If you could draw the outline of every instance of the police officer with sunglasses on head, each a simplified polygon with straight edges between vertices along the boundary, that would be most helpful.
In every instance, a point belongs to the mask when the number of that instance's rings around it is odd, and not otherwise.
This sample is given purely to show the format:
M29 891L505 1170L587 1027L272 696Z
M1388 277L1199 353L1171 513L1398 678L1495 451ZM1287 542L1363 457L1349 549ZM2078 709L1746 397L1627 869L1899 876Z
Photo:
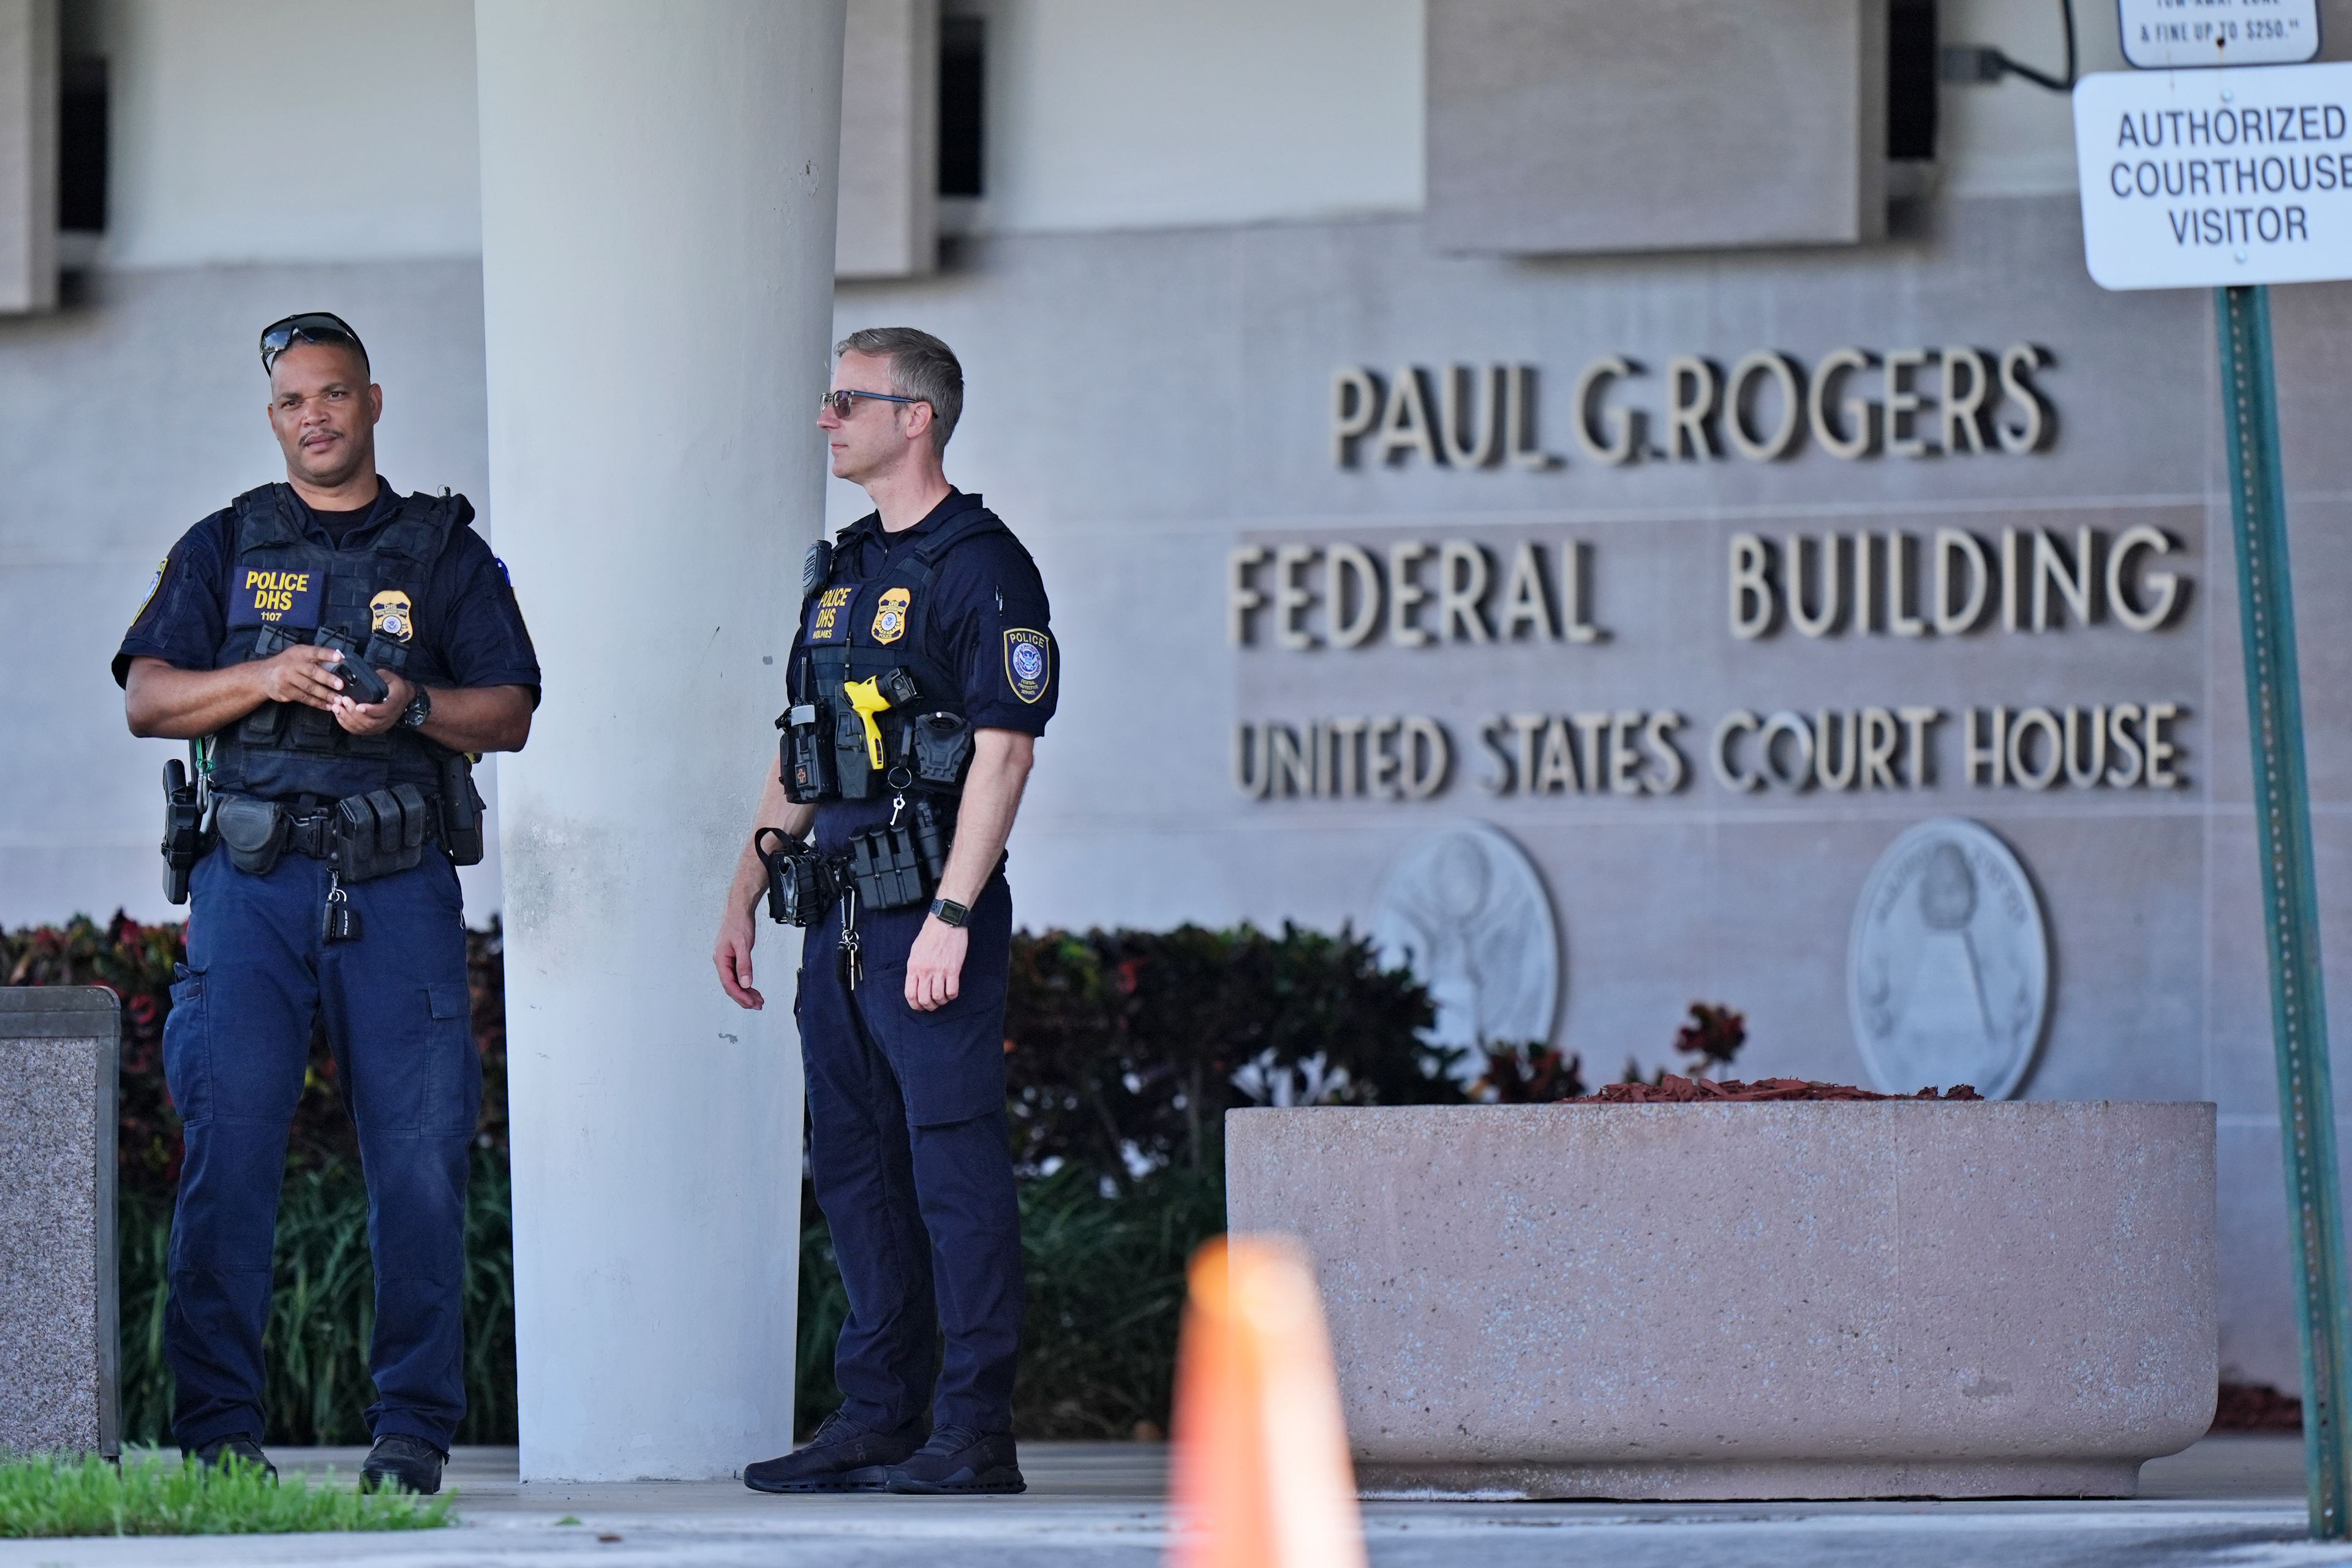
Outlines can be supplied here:
M248 491L184 534L160 566L113 664L133 735L189 740L193 770L167 768L166 889L174 902L192 900L186 966L173 990L163 1045L168 1084L185 1125L185 1152L173 1230L163 1348L176 1381L175 1439L207 1465L233 1454L264 1468L262 1337L269 1309L274 1223L291 1117L303 1089L313 1018L322 1019L362 1152L377 1296L366 1483L434 1492L464 1407L461 1300L464 1200L482 1080L470 1027L458 866L481 858L484 826L467 755L524 745L541 678L515 596L462 496L399 495L376 474L373 433L383 403L360 338L340 317L315 311L266 328L259 347L287 479Z
M877 510L812 551L789 667L780 760L767 766L753 834L732 880L713 957L723 988L745 1008L764 1005L752 983L753 908L807 929L797 994L811 1129L811 1169L850 1299L835 1360L844 1402L803 1447L746 1468L746 1485L768 1492L1017 1492L1024 1489L1010 1426L1023 1296L1020 1234L1004 1110L1003 1026L1012 915L1003 853L1032 763L1034 743L1055 710L1058 666L1043 583L1029 555L991 510L945 480L940 456L962 408L962 373L947 344L903 327L859 331L843 342L820 415L835 475L863 486Z

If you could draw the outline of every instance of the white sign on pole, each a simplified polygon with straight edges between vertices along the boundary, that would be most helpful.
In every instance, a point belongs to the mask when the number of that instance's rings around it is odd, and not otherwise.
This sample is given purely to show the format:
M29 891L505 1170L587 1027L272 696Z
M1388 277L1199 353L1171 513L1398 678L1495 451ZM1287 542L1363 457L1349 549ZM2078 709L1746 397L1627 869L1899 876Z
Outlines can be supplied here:
M2111 290L2317 281L2352 278L2352 61L2233 70L2093 74L2079 80L2073 96L2087 269L2096 282Z
M2145 70L2298 63L2315 58L2320 43L2317 0L2118 0L2123 48L2128 64Z

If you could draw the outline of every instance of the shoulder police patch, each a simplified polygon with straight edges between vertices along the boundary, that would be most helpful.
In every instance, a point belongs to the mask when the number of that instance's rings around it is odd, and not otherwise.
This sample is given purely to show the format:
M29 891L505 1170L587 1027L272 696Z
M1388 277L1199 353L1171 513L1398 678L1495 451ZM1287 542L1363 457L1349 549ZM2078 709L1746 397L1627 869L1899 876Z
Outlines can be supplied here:
M885 591L878 603L871 627L871 634L876 643L886 645L893 643L905 635L911 592L904 587L893 587Z
M168 554L164 559L159 562L144 595L134 611L133 619L134 624L152 601L168 569L170 562Z
M1014 628L1004 631L1006 678L1013 690L1024 702L1034 703L1040 700L1050 680L1050 641L1044 633L1025 628Z

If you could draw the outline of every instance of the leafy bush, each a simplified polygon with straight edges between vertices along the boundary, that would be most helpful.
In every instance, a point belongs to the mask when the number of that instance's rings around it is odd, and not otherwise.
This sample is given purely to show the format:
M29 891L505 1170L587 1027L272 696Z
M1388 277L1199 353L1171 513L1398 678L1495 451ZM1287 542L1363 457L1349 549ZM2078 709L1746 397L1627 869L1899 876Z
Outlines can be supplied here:
M177 923L142 925L119 911L106 926L79 915L64 925L0 932L0 984L104 985L122 1001L118 1146L119 1187L125 1193L168 1197L177 1187L182 1145L181 1121L170 1100L163 1068L162 1039L175 966L185 962L184 927ZM501 931L495 918L487 929L468 932L467 963L473 1031L487 1073L477 1144L505 1161L507 1136ZM341 1073L321 1028L314 1026L304 1086L289 1137L289 1171L317 1170L358 1161L357 1141L341 1092Z
M281 1485L269 1480L260 1468L233 1460L221 1471L154 1458L127 1459L120 1468L100 1458L74 1460L42 1458L0 1463L0 1539L113 1536L161 1536L415 1530L449 1526L451 1500L388 1492L368 1493L293 1475Z
M1015 937L1007 1016L1008 1104L1018 1169L1040 1175L1075 1165L1122 1188L1168 1165L1213 1170L1223 1111L1257 1103L1307 1101L1395 1104L1445 1102L1461 1099L1450 1056L1420 1037L1435 1016L1425 990L1402 971L1382 971L1370 941L1343 931L1338 937L1286 925L1278 937L1246 925L1221 932L1186 924L1171 931L1097 931Z
M1419 1038L1433 1015L1425 992L1406 974L1382 972L1368 942L1285 926L1284 930L1051 932L1015 937L1007 1029L1009 1094L1030 1290L1016 1419L1034 1436L1128 1436L1139 1421L1165 1426L1185 1259L1224 1223L1220 1126L1225 1110L1258 1102L1423 1103L1460 1100L1451 1057ZM268 1440L310 1443L361 1442L374 1301L357 1152L331 1053L315 1037L280 1204L272 1312L266 1338ZM168 1432L171 1381L161 1356L170 1220L182 1142L161 1071L161 1032L183 930L117 918L0 935L0 977L15 984L105 984L124 999L121 1216L124 1432L131 1440L162 1441ZM467 1220L467 1415L459 1441L513 1442L516 1430L512 1269L500 934L495 925L468 938L474 1030L487 1078ZM804 1201L798 1358L801 1420L806 1426L837 1403L831 1356L846 1306L824 1225Z

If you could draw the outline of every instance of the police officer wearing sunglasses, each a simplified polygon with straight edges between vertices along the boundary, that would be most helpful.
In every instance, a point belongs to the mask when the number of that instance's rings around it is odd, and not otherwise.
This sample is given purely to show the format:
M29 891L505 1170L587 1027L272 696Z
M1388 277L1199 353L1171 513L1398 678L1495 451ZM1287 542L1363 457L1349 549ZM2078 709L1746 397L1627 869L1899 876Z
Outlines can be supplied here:
M259 349L287 479L247 492L184 533L163 561L113 663L133 734L189 741L193 769L167 768L166 891L189 902L188 963L173 991L163 1046L168 1083L185 1126L185 1152L173 1230L163 1347L176 1382L175 1439L203 1462L263 1458L263 1334L269 1310L273 1231L291 1115L303 1090L313 1018L322 1021L363 1154L376 1290L367 1483L434 1492L465 1405L460 1310L464 1203L481 1083L470 1027L458 866L481 858L484 829L468 754L521 748L538 700L541 674L514 595L462 496L399 495L376 474L373 433L383 403L360 338L341 318L319 311L285 318L264 331Z
M781 757L765 766L762 798L722 917L714 960L726 993L745 1008L764 1005L752 983L753 908L807 929L797 987L815 1194L829 1224L850 1302L835 1362L844 1402L802 1448L746 1467L746 1484L763 1492L1017 1492L1024 1489L1010 1426L1023 1295L1021 1242L1004 1109L1003 1024L1013 913L1003 858L1034 752L1055 705L1058 660L1043 584L1028 553L978 497L946 481L940 456L962 408L962 373L945 343L914 329L877 329L845 339L819 416L835 476L863 486L877 510L811 552L780 724Z

